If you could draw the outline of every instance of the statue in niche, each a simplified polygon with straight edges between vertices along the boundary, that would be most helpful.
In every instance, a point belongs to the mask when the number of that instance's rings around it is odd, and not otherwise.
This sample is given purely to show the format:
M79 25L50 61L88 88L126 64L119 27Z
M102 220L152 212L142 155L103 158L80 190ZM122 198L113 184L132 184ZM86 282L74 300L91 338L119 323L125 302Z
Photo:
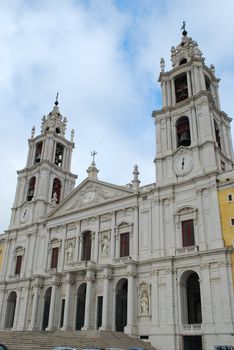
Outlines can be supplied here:
M148 315L149 313L149 300L147 291L143 291L140 299L141 305L141 314L144 315Z
M67 261L69 262L73 261L73 246L71 242L68 246L66 254L67 256Z
M102 241L101 246L102 255L105 256L109 255L108 254L109 243L108 242L108 238L105 236Z

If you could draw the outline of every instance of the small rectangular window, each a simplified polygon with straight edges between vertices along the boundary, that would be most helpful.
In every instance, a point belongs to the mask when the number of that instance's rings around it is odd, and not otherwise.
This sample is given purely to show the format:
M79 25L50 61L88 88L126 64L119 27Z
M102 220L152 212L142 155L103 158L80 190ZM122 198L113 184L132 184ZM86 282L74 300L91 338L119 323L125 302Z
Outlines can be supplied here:
M234 218L231 218L231 226L234 226Z
M18 255L16 258L15 274L16 275L20 275L21 268L22 264L22 255Z
M190 220L182 221L182 233L183 247L191 246L195 245L194 232L194 228L193 221L192 219Z
M233 200L233 198L232 194L228 194L228 200L229 202Z
M58 262L58 258L59 248L57 247L53 248L52 249L51 264L51 268L57 268Z

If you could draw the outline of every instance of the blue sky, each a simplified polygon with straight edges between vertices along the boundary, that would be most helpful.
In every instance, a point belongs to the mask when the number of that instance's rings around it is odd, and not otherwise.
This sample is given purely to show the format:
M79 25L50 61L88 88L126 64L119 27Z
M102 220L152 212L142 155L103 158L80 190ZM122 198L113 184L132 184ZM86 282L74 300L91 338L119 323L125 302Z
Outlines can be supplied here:
M78 175L77 185L86 177L86 171L91 161L90 152L95 149L98 153L96 160L101 180L123 185L131 181L133 165L138 163L142 185L155 181L154 166L153 160L155 155L155 127L151 114L153 109L160 109L161 103L160 87L157 81L160 69L160 58L165 57L167 71L171 69L170 58L171 45L178 45L181 38L181 27L183 19L187 21L188 35L197 41L209 67L212 62L216 67L216 76L221 78L220 87L221 108L232 118L233 114L234 29L233 22L234 4L232 0L224 0L220 2L198 0L194 2L182 0L52 0L10 0L0 2L0 60L1 64L0 87L1 139L0 155L2 162L2 170L0 174L0 211L1 215L0 232L7 229L10 217L10 209L13 203L17 179L16 170L22 169L25 165L27 156L27 140L30 136L32 125L36 126L36 134L40 133L41 117L51 111L57 91L59 91L60 112L68 118L67 136L69 139L71 129L75 128L75 138L76 148L73 154L72 171Z

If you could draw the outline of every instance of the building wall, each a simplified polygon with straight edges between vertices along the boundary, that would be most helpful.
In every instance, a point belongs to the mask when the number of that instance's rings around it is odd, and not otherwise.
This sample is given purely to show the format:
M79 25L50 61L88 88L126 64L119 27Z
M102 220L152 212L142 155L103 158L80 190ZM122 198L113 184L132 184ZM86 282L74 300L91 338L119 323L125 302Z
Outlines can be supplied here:
M229 183L227 180L224 185L220 185L218 195L220 208L220 212L222 229L223 237L225 246L228 247L233 247L234 241L234 225L231 225L231 218L234 218L234 182ZM232 269L232 275L233 285L234 283L234 252L231 253ZM232 201L228 200L228 195L232 195Z
M5 248L5 243L0 243L0 274L2 271L3 263Z

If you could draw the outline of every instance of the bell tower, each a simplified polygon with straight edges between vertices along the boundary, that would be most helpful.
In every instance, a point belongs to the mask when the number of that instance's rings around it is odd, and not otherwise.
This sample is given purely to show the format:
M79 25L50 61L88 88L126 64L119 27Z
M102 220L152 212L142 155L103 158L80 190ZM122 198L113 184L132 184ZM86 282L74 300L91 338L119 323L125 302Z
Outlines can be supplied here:
M67 140L65 137L67 118L62 116L59 110L57 97L52 111L46 116L42 116L41 133L35 137L35 127L32 128L31 137L28 141L29 146L26 167L21 170L17 171L18 176L16 193L11 216L10 228L19 227L37 222L44 219L48 212L57 205L74 189L76 176L70 172L72 153L74 146L74 130L71 131L71 141Z
M165 72L165 62L162 57L160 64L161 70L158 81L160 82L162 91L162 109L157 111L153 111L156 127L156 156L155 160L156 170L157 185L164 185L172 183L176 183L190 179L194 177L212 173L218 173L232 169L234 165L230 129L231 118L220 109L219 93L218 88L219 80L215 75L215 69L214 65L206 66L205 61L199 48L197 42L188 37L184 27L180 44L176 48L172 46L171 53L172 70Z

